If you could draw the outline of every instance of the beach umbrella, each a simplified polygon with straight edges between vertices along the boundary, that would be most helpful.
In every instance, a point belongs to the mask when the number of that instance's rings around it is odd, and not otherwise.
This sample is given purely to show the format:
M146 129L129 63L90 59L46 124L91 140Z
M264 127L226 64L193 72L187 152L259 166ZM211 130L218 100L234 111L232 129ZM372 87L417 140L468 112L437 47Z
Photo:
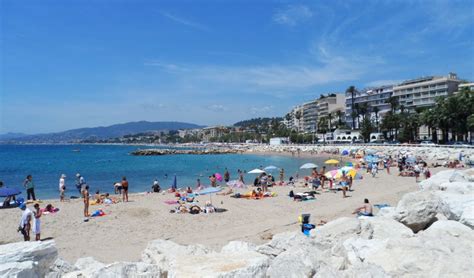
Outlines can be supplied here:
M257 169L254 169L248 172L250 174L259 174L264 173L266 172L260 169L256 168Z
M333 170L326 172L325 175L327 178L332 179L332 178L335 179L342 177L342 171L338 170Z
M303 164L300 168L301 169L311 169L319 167L315 164L313 163L312 163L307 163Z
M340 170L345 173L347 173L352 169L354 168L349 166L343 166L345 167L341 167Z
M351 162L346 162L345 165L351 167L353 167L353 163Z
M215 178L216 176L217 181L222 182L223 179L221 174L217 173L215 173Z
M171 188L176 189L177 189L177 178L175 174L174 177L173 184L172 182Z
M226 183L229 187L236 188L244 188L245 186L246 185L242 182L238 180L233 180Z
M366 149L365 152L367 154L375 154L377 151L378 150L370 149Z
M343 150L341 154L344 155L349 155L349 151L347 150Z
M204 189L197 192L196 193L196 194L201 195L209 195L210 197L210 201L212 204L212 200L211 195L215 193L219 192L224 188L220 187L206 187L208 188L204 188Z
M264 170L268 171L280 169L278 167L271 165L266 167L265 166Z
M330 160L326 160L325 163L326 164L337 164L340 162L338 160L334 159L328 159Z
M0 197L5 197L14 196L19 194L22 192L19 190L14 188L10 188L4 187L6 188L0 188Z

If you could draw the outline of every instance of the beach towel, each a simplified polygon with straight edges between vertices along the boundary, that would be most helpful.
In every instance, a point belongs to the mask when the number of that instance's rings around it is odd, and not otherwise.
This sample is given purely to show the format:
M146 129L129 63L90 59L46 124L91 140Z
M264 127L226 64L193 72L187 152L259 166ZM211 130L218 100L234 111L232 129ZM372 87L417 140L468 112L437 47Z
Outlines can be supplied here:
M170 205L178 204L178 201L176 200L165 200L164 203Z
M103 216L107 215L101 210L98 210L94 211L91 215L91 217L96 217Z
M375 207L379 209L386 207L390 207L390 205L388 204L374 204L374 208Z

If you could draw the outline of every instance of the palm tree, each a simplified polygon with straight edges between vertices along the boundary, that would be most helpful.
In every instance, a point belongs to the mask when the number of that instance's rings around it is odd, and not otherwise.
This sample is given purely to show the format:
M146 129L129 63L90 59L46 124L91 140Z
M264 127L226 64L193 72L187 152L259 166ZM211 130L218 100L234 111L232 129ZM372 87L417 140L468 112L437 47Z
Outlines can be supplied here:
M399 104L398 99L397 97L393 96L392 96L388 99L387 99L386 103L389 103L391 107L392 113L395 113L397 109Z
M379 127L379 123L378 118L379 108L376 106L374 106L372 110L375 114L376 125L377 131L378 132L380 132Z
M318 132L323 134L323 140L325 144L325 135L327 132L328 123L327 122L327 118L325 117L320 117L318 121Z
M356 114L357 120L357 126L359 130L360 128L360 116L361 114L360 107L359 103L356 103L354 106L355 116Z
M328 117L327 115L328 119L328 123L329 131L331 131L332 127L331 129L332 117L333 117L332 113L328 113Z
M342 122L342 117L343 113L342 110L338 110L336 113L338 120L338 127L341 127L343 125Z
M354 99L354 94L356 93L356 89L355 86L350 86L346 91L346 93L350 93L351 95L351 109L353 112L355 108ZM356 128L355 127L355 118L353 113L351 113L352 121L352 129Z

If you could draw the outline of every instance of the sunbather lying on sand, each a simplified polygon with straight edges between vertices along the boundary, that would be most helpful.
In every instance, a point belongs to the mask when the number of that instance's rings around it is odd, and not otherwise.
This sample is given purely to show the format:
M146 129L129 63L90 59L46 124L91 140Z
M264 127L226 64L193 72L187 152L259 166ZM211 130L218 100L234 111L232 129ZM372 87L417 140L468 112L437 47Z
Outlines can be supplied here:
M223 196L232 194L233 193L233 189L229 187L227 190L220 192L216 193L216 195L223 195Z

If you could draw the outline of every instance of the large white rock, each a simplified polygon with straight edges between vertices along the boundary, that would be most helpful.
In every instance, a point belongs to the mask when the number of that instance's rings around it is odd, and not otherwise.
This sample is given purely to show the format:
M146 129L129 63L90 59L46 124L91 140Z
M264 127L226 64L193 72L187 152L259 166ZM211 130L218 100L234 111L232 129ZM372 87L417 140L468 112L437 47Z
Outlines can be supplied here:
M325 248L331 248L335 242L341 242L348 238L360 235L361 231L361 224L359 219L355 217L351 218L347 217L342 217L328 223L318 228L311 231L311 237L313 238Z
M158 266L163 269L168 269L173 267L175 259L179 257L194 255L204 255L209 253L209 249L201 245L189 245L187 246L178 244L174 242L167 240L163 240L155 240L149 243L147 247L142 254L142 261L146 263L159 265Z
M287 232L274 235L271 241L265 244L258 246L256 249L257 252L270 256L276 256L284 251L289 249L295 246L302 246L306 244L312 240L300 232Z
M10 277L14 278L18 277L41 277L35 270L36 266L34 262L32 261L24 261L22 262L11 262L1 263L0 266L0 277Z
M0 245L0 273L10 273L5 277L44 277L49 272L50 266L52 266L57 257L58 253L54 241L37 241L33 242L20 242L2 245ZM28 275L24 276L26 272Z
M405 194L397 205L396 210L395 219L410 228L415 233L426 228L436 220L436 215L438 210L439 200L436 195L429 191L419 191Z
M221 249L222 254L223 253L248 252L255 251L256 249L256 245L251 243L240 241L231 241Z
M78 270L76 267L72 265L68 262L60 258L58 258L50 268L50 272L46 275L46 278L59 278L66 274L70 272L76 271Z
M474 199L474 195L470 194L460 194L437 191L436 194L440 200L439 210L450 220L462 221L462 222L471 227L472 227L474 223L473 219Z
M406 238L414 236L413 232L410 228L393 219L384 217L369 217L360 219L361 229L360 237L367 239L378 239L382 240L390 238Z
M117 262L106 266L96 271L89 276L92 278L105 278L128 277L166 277L166 272L163 272L157 265L153 265L141 262Z
M321 251L316 248L315 244L306 244L308 245L295 246L281 253L276 257L274 258L269 267L266 274L270 277L280 277L284 278L289 277L311 277L315 274L324 258L325 258Z
M265 277L265 274L270 262L269 257L256 252L245 252L237 253L211 253L200 255L190 255L177 257L174 262L174 266L168 270L168 277L217 277L221 278L228 277Z

